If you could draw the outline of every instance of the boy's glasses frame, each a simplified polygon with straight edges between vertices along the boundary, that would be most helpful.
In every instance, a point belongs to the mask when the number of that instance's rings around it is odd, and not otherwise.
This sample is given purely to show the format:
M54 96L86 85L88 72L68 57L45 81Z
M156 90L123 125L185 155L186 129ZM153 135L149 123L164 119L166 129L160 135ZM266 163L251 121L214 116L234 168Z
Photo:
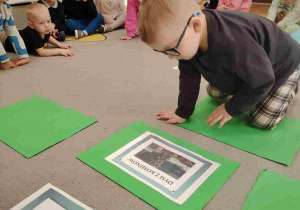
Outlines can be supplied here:
M178 53L178 48L184 36L191 19L194 17L201 16L202 13L200 12L198 13L196 13L192 14L192 15L189 19L182 33L176 46L173 48L163 51L161 51L153 49L156 53L157 52L163 53L167 55L179 56L181 55L179 51Z

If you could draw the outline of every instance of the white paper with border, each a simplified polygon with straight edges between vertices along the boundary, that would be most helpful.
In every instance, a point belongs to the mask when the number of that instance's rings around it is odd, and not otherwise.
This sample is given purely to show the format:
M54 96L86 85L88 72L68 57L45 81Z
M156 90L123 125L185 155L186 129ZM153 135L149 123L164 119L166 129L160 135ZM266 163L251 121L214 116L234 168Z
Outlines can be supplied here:
M108 161L142 182L146 184L171 200L181 205L190 197L193 193L221 164L212 161L202 156L173 143L157 135L150 132L146 132L104 159ZM157 166L157 161L162 165ZM160 154L163 158L158 158ZM160 176L156 176L158 172Z

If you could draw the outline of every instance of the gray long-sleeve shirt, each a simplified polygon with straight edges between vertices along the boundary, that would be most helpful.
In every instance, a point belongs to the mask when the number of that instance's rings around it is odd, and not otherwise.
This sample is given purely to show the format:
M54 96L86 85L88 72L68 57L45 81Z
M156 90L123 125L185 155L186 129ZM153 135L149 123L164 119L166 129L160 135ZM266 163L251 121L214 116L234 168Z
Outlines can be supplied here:
M197 54L190 60L186 61L182 60L179 61L180 78L178 104L176 114L185 119L189 118L193 112L199 94L201 75L213 86L223 92L235 95L225 105L227 112L232 116L236 116L251 109L251 107L265 98L270 91L274 92L281 86L294 71L300 63L300 47L298 43L271 21L267 19L253 14L231 11L221 12L210 10L203 11L207 21L208 37L208 50L204 53L199 50Z

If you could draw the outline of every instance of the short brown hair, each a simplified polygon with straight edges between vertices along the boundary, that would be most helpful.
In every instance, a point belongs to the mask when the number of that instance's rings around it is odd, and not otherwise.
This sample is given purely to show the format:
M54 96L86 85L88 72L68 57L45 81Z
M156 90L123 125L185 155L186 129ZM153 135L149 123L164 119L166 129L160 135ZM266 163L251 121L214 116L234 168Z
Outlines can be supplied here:
M139 10L138 20L139 30L139 34L142 40L143 41L148 44L152 43L156 38L157 30L163 27L166 28L171 29L176 27L180 27L184 28L184 25L190 16L194 13L201 11L200 7L195 0L142 0Z
M29 5L26 9L26 13L28 21L32 21L37 15L37 14L42 13L46 11L49 12L47 8L44 4L38 3L33 3Z

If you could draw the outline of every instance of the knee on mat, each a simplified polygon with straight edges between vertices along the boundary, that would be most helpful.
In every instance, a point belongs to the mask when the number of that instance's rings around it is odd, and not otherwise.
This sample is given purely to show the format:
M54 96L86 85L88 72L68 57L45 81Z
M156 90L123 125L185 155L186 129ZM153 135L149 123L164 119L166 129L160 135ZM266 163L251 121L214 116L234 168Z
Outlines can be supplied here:
M213 99L220 100L226 99L227 97L227 95L221 92L217 89L213 87L210 85L208 85L207 88L207 93L209 96L210 97Z
M276 122L277 121L270 122L266 122L266 121L265 117L258 117L253 119L250 115L250 125L256 128L258 128L264 130L271 130L275 128L276 128L280 121Z

